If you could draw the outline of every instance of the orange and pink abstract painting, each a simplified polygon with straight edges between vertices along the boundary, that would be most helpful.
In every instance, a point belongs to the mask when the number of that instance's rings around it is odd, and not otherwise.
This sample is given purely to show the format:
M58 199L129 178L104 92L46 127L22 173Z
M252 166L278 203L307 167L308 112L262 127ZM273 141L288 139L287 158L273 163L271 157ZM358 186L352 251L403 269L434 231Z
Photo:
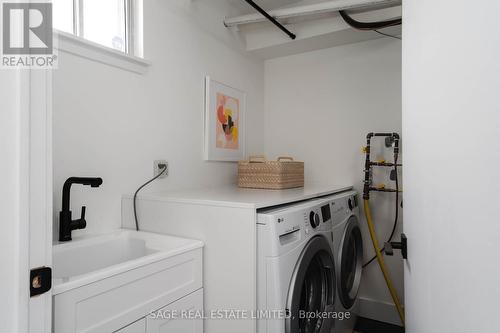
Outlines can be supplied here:
M232 161L236 162L245 158L245 128L246 106L246 93L243 91L214 80L207 76L205 80L205 145L204 150L205 160L212 161Z
M239 149L239 134L238 136L239 125L240 101L236 98L217 92L217 106L216 110L217 114L216 129L216 147L224 149Z

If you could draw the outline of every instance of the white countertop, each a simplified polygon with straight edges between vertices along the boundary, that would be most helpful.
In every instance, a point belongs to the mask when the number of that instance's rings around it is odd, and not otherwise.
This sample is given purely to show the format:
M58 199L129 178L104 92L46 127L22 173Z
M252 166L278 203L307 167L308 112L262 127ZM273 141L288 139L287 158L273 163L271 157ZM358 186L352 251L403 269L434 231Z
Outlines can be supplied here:
M246 189L239 188L235 185L229 185L217 187L195 189L143 194L138 195L138 199L171 202L187 203L203 205L232 207L239 208L249 208L258 209L300 201L350 190L353 186L347 185L317 184L306 184L305 188L300 188L284 190L268 190ZM125 195L126 198L131 198L131 195Z

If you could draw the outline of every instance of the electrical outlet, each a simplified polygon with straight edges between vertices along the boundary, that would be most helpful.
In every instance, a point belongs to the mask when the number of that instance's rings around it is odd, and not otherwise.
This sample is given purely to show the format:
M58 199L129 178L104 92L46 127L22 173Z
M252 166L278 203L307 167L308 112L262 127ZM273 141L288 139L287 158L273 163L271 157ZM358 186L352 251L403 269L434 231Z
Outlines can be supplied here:
M167 177L169 172L168 163L166 160L155 160L154 163L154 176L157 176L163 169L160 168L160 164L161 166L162 164L166 166L166 170L164 171L160 177L158 177L159 179Z

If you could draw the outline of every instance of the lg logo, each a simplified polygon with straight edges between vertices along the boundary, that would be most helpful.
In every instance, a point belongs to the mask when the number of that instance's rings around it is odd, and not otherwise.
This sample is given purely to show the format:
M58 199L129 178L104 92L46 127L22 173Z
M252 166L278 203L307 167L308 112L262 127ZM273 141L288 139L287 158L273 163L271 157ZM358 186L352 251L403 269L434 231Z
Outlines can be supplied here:
M3 55L10 55L35 54L43 55L52 54L53 50L52 23L52 3L3 3Z

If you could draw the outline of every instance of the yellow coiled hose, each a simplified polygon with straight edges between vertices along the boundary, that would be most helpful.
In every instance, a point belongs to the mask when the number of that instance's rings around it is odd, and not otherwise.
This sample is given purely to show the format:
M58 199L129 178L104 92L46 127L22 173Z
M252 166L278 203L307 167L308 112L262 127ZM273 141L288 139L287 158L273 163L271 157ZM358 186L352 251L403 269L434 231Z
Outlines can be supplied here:
M387 269L385 263L384 259L382 255L379 247L379 243L376 235L370 209L369 202L366 198L364 201L364 209L369 231L375 252L378 263L382 272L388 288L396 307L403 326L405 325L405 317L403 308L399 300L395 289L393 285Z

